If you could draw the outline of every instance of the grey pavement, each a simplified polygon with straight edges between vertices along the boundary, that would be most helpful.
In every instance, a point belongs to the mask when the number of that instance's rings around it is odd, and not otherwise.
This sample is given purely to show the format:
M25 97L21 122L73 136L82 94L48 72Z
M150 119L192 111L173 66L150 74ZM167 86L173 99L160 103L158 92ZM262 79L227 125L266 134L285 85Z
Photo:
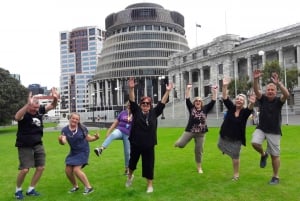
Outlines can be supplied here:
M165 109L164 110L164 115L165 119L163 119L159 118L159 121L158 126L161 127L185 127L187 123L188 119L188 113L184 101L180 101L182 102L175 103L174 105L171 103L166 105ZM216 111L214 107L214 111L208 114L207 123L209 127L220 127L223 121L223 112L219 111ZM284 114L282 116L282 125L300 125L300 116L298 113L297 115L292 113L288 115ZM248 125L252 125L251 119L250 121L249 119Z
M173 105L172 103L167 104L164 110L164 115L165 119L160 118L159 116L158 123L158 127L185 127L187 123L188 119L188 113L184 101L180 101L182 102L178 102ZM209 127L220 127L223 121L223 112L219 111L216 111L214 107L214 111L208 114L207 123ZM284 114L282 116L282 125L300 125L300 114L296 114L298 115L292 113L288 115ZM104 126L103 122L102 124L89 122L84 122L85 125L90 129L95 130L100 129L104 129L109 127L113 121L108 119ZM59 126L55 128L46 128L44 129L45 131L50 130L55 130L60 131L62 127L62 125ZM252 121L250 120L249 119L248 125L252 125Z

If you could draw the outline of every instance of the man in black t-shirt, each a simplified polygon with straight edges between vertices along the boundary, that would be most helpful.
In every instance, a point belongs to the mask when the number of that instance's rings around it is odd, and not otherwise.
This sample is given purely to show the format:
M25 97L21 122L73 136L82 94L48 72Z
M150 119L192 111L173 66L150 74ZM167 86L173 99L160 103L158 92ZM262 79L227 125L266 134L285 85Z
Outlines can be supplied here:
M40 194L34 189L41 176L43 172L45 164L45 152L42 141L43 133L43 123L42 118L44 114L56 107L58 100L58 94L55 88L52 88L52 95L53 99L52 103L45 105L40 105L37 97L32 96L30 91L27 102L15 115L15 120L18 121L18 126L16 142L15 146L18 148L19 168L19 172L17 177L15 197L17 199L23 199L22 186L29 169L34 167L35 169L30 185L25 195L32 196L37 196Z
M267 158L270 153L272 159L273 175L269 183L270 185L279 184L280 151L280 141L282 133L281 130L281 111L282 107L289 96L289 92L280 81L277 73L273 72L271 77L272 83L267 84L265 94L262 94L259 88L259 84L258 82L259 78L263 73L259 70L255 70L253 74L254 81L253 88L254 86L254 91L260 106L259 111L259 122L253 134L252 141L252 145L255 150L261 154L260 167L263 168L266 166ZM267 147L265 152L263 148L262 144L264 140L267 140ZM277 86L281 91L282 95L279 97L277 97Z

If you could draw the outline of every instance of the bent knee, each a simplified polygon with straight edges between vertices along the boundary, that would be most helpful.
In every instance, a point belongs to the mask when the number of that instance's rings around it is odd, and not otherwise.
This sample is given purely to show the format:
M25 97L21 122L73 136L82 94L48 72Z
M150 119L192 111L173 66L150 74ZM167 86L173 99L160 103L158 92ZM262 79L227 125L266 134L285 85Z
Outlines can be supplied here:
M25 168L25 169L20 170L23 174L27 174L29 172L29 168Z
M35 168L37 169L35 170L40 171L44 171L45 167L43 166L39 166Z

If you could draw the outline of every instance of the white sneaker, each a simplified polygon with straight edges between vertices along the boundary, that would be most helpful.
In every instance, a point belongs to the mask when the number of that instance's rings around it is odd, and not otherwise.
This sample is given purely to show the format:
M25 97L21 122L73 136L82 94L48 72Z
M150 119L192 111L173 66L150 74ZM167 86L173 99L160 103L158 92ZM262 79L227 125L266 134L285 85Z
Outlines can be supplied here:
M203 174L203 171L201 167L199 170L198 168L198 173L201 174Z
M134 178L134 174L133 176L132 174L131 179L129 179L129 176L125 184L126 187L130 187L132 184Z
M151 187L148 187L146 193L152 193L154 189L153 189L152 185Z

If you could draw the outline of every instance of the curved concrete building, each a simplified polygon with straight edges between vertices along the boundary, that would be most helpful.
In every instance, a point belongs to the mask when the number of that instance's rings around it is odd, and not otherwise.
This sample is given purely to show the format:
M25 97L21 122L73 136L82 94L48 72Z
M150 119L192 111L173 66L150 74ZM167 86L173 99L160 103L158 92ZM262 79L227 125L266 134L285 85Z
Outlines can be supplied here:
M167 73L169 56L175 53L188 51L189 49L185 34L184 25L184 17L179 12L166 10L161 5L150 3L138 3L129 6L120 12L110 14L105 20L106 30L106 36L100 58L94 78L89 82L90 102L90 106L96 110L114 109L118 106L122 106L128 99L128 92L127 81L129 77L134 77L137 83L136 92L136 99L146 95L153 97L154 104L160 99L165 89L165 85L168 81Z

